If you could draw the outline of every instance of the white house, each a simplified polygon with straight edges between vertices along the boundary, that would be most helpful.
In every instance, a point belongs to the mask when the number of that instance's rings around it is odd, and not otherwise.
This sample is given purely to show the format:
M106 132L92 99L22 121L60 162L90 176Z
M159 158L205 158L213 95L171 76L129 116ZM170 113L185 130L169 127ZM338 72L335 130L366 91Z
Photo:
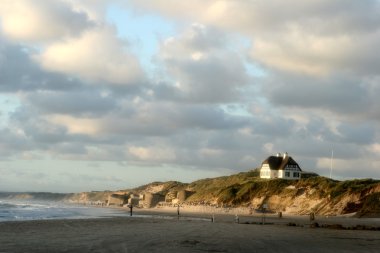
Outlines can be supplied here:
M293 180L300 179L301 177L302 171L300 167L296 161L286 153L283 154L279 153L275 156L270 156L262 162L262 165L260 171L260 178L264 178L269 179L279 178Z

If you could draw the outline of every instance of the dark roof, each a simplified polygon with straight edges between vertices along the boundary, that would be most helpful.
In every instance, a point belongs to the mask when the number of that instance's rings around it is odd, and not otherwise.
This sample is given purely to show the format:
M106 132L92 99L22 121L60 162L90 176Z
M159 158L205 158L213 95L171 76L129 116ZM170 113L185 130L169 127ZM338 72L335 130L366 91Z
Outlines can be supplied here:
M301 169L297 162L291 157L286 155L285 157L281 156L270 156L265 160L261 163L264 164L268 164L271 170L282 170L284 169L286 165L296 165L301 171Z

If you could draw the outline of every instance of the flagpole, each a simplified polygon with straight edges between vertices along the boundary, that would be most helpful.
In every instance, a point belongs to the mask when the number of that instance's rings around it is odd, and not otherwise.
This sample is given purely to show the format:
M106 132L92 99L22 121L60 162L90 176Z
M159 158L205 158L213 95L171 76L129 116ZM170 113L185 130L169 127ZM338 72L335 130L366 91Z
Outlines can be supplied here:
M333 148L331 154L330 169L330 180L332 178L332 174L333 162Z

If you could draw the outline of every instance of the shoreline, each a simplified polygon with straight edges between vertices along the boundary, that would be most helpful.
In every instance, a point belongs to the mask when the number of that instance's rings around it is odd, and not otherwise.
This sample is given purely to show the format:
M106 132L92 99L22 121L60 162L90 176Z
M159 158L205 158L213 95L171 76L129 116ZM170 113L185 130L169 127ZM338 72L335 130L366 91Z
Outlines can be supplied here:
M317 225L315 223L323 225L332 225L339 224L346 228L358 226L375 227L380 229L380 218L358 218L350 216L315 216L314 220L310 220L310 215L304 215L282 214L282 218L279 218L278 214L268 213L262 214L264 213L243 214L239 214L239 212L219 213L215 212L215 213L198 212L193 210L180 210L180 217L193 216L211 219L214 215L216 222L226 222L235 223L238 216L239 220L239 223L245 223L249 222L257 223L261 223L264 217L266 222L278 225L286 225L290 223L293 223L299 226ZM151 214L166 215L174 217L177 217L177 208L152 208L150 209L134 209L134 213L139 214Z
M61 220L41 220L0 222L0 252L79 252L95 252L99 253L118 252L216 252L341 252L378 252L380 245L379 231L364 231L325 229L316 229L308 227L295 227L278 224L266 225L255 225L237 224L230 220L231 215L224 216L220 215L215 223L198 220L174 219L165 219L132 217L95 218L74 220L67 219Z
M186 208L188 209L180 209L179 219L201 219L207 222L212 222L229 223L236 223L236 217L238 217L240 224L261 224L264 216L265 224L289 226L336 229L361 230L365 230L380 231L380 218L363 218L353 217L353 214L349 215L331 216L315 216L314 220L310 220L310 215L298 215L283 213L281 218L275 213L261 213L245 214L235 210L231 210L227 213L223 211L221 212L200 212L196 209ZM177 207L156 207L147 209L133 208L133 213L136 217L145 216L140 218L157 218L161 217L165 218L178 219L177 211ZM123 210L129 215L129 209L124 207L110 207L116 209Z
M189 205L182 205L179 209L180 215L178 218L178 209L174 206L162 206L151 208L133 208L133 218L172 219L179 219L199 220L207 222L213 222L236 223L238 217L240 224L260 224L264 222L268 224L304 227L334 228L339 229L374 230L380 230L380 218L362 218L354 217L355 213L335 216L322 216L316 215L313 221L309 215L299 215L283 212L280 219L278 213L269 212L265 213L255 212L250 213L250 209L245 207L229 208L197 205L199 206ZM116 206L107 206L91 205L75 204L75 206L80 206L97 209L113 210L117 210L117 212L102 216L58 217L42 219L8 220L2 220L0 223L7 222L17 222L47 220L80 220L124 217L129 218L130 209L126 207Z

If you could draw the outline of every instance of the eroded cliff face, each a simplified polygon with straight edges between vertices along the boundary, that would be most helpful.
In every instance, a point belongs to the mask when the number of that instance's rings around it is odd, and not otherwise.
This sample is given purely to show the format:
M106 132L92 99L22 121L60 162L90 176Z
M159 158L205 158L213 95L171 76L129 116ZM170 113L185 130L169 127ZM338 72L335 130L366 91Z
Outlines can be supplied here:
M367 179L344 181L337 181L322 177L316 177L292 181L280 179L268 180L260 179L252 171L229 176L199 180L188 184L173 181L165 182L156 182L133 189L116 191L87 192L71 194L31 193L2 193L0 197L15 198L44 199L48 200L65 201L73 203L104 205L112 194L144 194L148 193L159 194L165 197L166 205L175 200L178 192L191 192L191 194L185 194L182 200L176 200L193 206L200 205L234 207L244 207L260 211L265 203L271 212L285 212L291 214L305 215L313 212L319 215L340 215L356 213L357 217L380 217L380 180Z
M303 186L299 187L299 184L291 185L284 188L280 193L256 197L251 198L249 205L256 209L261 209L264 203L267 204L269 210L276 212L285 212L291 214L305 215L313 212L319 215L338 215L351 214L355 213L359 217L365 216L376 217L380 217L380 183L370 180L365 181L351 181L351 187L348 182L346 187L339 188L345 183L339 182L332 183L330 187L323 189L316 188L312 186Z
M202 182L201 186L193 183L192 189L197 193L187 200L196 203L202 202L214 205L218 205L236 207L248 207L258 210L262 209L265 203L269 210L275 212L284 212L292 214L308 214L313 212L319 215L339 215L356 213L359 216L380 216L380 181L371 179L367 179L344 181L337 181L322 177L317 177L292 181L278 179L270 180L264 180L257 178L245 178L240 176L241 180L240 183L232 178L224 178L224 182L230 181L232 184L224 184L213 178L213 182Z

